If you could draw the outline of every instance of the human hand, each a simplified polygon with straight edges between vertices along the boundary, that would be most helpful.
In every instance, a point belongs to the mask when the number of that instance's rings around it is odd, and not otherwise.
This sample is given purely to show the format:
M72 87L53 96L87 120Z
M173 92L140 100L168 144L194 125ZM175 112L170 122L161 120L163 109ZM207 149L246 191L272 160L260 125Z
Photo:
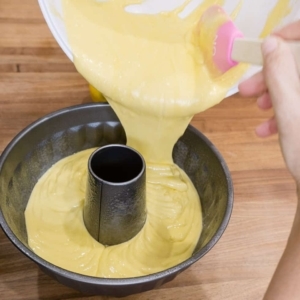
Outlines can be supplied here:
M275 116L258 126L256 130L257 135L261 137L267 137L278 132L281 148L287 167L300 187L300 82L299 75L293 55L291 51L284 40L300 40L300 20L285 27L268 38L264 42L262 48L264 59L264 65L262 71L239 85L239 91L242 96L254 97L258 97L257 102L258 107L264 110L269 109L273 107Z

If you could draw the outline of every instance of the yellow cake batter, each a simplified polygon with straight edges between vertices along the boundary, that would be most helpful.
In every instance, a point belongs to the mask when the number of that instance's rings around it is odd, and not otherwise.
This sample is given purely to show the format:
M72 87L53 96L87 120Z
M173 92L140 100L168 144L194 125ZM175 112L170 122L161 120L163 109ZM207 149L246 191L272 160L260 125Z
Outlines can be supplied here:
M40 179L33 191L26 210L26 223L30 247L40 256L56 265L75 272L88 275L103 277L127 277L140 276L160 271L178 263L191 255L199 238L201 227L200 203L196 190L184 172L174 165L147 165L147 187L146 191L147 207L147 219L144 227L137 236L125 243L106 248L91 237L85 228L82 214L87 176L87 167L88 159L94 149L90 149L73 155L58 162Z
M153 15L138 15L125 12L123 7L141 2L137 0L114 0L106 1L84 0L62 0L65 22L77 69L97 90L101 91L117 114L126 132L128 145L138 150L145 158L147 165L147 220L145 226L135 238L123 244L105 248L90 236L84 226L82 216L82 209L84 201L88 157L93 150L80 152L57 163L40 179L33 191L25 213L29 245L40 256L56 265L72 271L93 276L110 277L128 277L145 275L166 269L190 257L201 233L201 210L198 196L191 182L184 172L173 164L172 155L173 146L186 129L193 115L219 103L224 97L227 91L243 73L243 67L239 66L219 76L210 73L203 51L203 41L199 41L197 24L204 10L211 4L222 4L223 0L206 0L190 15L184 19L179 19L178 14L190 1L185 2L183 6L172 12ZM280 0L282 6L286 1Z

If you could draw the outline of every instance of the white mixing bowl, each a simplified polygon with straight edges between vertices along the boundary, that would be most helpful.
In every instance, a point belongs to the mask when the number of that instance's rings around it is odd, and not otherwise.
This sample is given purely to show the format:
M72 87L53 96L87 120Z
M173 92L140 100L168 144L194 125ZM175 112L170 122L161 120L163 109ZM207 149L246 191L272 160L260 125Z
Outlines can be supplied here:
M279 0L244 0L240 10L235 20L235 24L246 36L255 38L259 36L265 25L268 17L270 13ZM72 52L69 44L63 19L63 14L61 0L38 0L45 19L56 40L70 60L73 60ZM187 0L144 0L141 4L131 5L126 8L127 11L133 13L141 13L154 14L163 11L169 11L183 4ZM276 26L278 27L291 22L300 18L300 0L285 0L290 3L290 13ZM189 14L199 5L204 1L202 0L191 0L184 10L178 15L182 18L186 17ZM223 6L224 10L229 14L237 7L241 0L224 0L225 4ZM249 77L260 69L259 67L252 66L241 80ZM229 90L227 97L237 92L237 84ZM99 1L107 1L105 0L96 0Z

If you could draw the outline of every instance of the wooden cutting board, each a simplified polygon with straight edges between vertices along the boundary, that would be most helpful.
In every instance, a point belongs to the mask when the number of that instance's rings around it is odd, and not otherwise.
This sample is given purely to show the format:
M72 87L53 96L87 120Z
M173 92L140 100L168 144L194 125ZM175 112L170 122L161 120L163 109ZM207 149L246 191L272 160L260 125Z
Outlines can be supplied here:
M171 282L158 289L126 298L132 300L160 299L169 300L181 299L222 300L254 300L261 299L285 245L295 210L296 200L294 184L285 168L276 136L262 141L254 135L254 127L272 114L261 112L256 108L256 99L244 99L235 94L213 108L194 117L192 124L206 135L217 147L224 157L232 174L235 191L235 205L230 223L224 235L214 248L203 258ZM41 116L61 108L90 101L87 83L76 71L72 64L60 49L47 27L41 14L36 0L0 0L0 154L14 136L26 126ZM109 297L85 297L77 292L58 283L40 271L38 267L17 250L0 229L0 298L4 300L25 299L114 299Z

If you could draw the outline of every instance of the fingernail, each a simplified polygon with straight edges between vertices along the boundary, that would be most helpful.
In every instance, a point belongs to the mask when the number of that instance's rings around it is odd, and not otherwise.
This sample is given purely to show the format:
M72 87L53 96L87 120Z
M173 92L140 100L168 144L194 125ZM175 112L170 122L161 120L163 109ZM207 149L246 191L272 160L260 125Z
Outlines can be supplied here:
M264 55L266 55L272 52L276 49L278 45L278 41L276 37L272 36L268 36L264 41L262 45L262 51Z

